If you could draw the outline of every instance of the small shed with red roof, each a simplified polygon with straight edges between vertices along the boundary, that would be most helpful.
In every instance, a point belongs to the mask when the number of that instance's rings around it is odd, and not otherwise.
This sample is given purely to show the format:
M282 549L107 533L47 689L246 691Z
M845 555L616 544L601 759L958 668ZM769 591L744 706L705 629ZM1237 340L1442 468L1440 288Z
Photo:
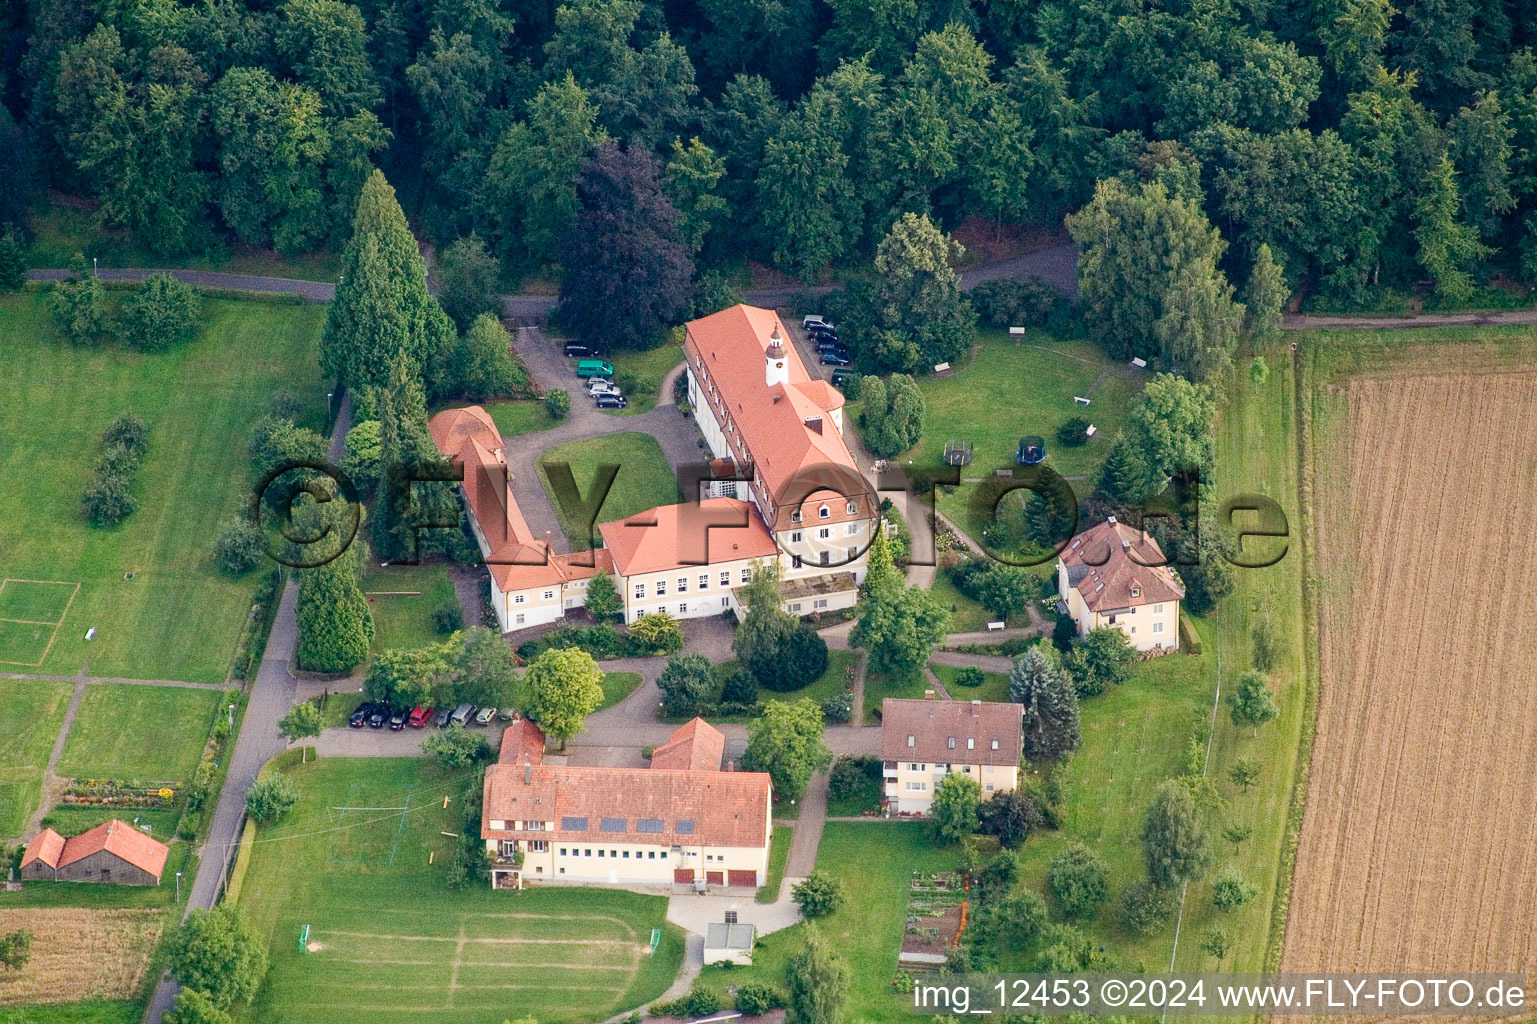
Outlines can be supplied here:
M121 820L114 819L77 836L66 838L50 828L39 833L29 842L22 859L20 871L23 880L91 882L147 886L159 884L169 853L168 847Z

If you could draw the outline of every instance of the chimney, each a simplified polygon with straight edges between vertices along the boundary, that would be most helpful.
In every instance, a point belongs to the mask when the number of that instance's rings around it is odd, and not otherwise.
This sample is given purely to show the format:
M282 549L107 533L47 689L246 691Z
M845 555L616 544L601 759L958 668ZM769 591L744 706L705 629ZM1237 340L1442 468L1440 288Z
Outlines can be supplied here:
M1130 544L1128 540L1122 539L1121 544L1123 551L1129 550Z
M734 761L727 761L725 768L725 771L730 772L734 772Z
M526 760L524 767L524 785L531 784L531 763Z
M805 419L804 423L807 428L821 435L823 428L823 417L819 415Z
M1106 522L1113 527L1117 522L1117 521L1114 515L1107 516Z
M936 699L936 693L934 689L925 689L924 694L924 700L932 701Z
M981 702L980 699L973 699L971 702L974 710L974 714L979 714Z

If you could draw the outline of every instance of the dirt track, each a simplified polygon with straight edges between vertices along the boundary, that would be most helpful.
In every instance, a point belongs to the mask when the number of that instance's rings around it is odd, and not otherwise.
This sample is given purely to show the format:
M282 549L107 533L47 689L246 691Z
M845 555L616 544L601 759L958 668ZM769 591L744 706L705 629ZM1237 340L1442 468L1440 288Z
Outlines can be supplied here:
M1488 970L1537 972L1537 596L1537 373L1445 374L1354 379L1334 407L1329 445L1318 451L1322 504L1318 510L1322 682L1318 725L1282 970Z

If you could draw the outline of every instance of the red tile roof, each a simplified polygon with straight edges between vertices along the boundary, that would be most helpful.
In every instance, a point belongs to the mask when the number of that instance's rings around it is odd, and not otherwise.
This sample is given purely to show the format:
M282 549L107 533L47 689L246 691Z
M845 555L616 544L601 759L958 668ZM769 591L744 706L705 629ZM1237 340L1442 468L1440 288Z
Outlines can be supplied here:
M888 699L883 700L881 718L881 757L888 761L1016 766L1019 762L1022 742L1022 705L1006 702Z
M483 785L482 838L535 838L582 842L620 841L632 844L763 848L768 842L771 799L770 777L765 773L614 768L553 765L529 766L499 764L488 767ZM521 820L553 823L552 828L536 833L510 827ZM492 829L492 821L506 822L508 829ZM605 824L616 826L623 821L623 831L603 829Z
M807 505L839 497L834 489L799 495L789 486L806 470L819 467L828 486L835 484L861 500L858 513L848 517L839 503L833 521L870 518L874 509L851 453L829 414L843 405L843 396L824 381L810 376L793 345L785 345L786 383L765 386L765 356L775 332L788 339L788 332L773 310L739 304L686 324L685 353L706 393L702 397L722 426L734 425L777 506L785 505L781 529L788 527L788 506L798 497Z
M82 834L64 839L51 829L45 830L32 840L23 859L23 866L34 860L40 860L54 868L61 868L104 850L158 878L162 873L170 848L121 820L113 819Z
M514 719L502 733L498 759L499 763L521 765L526 763L539 764L542 760L546 738L539 726L530 720L520 716Z
M650 769L674 769L704 771L719 771L724 750L725 739L722 733L698 716L674 731L666 743L654 749L650 763Z
M35 861L41 861L52 869L57 867L66 842L63 836L51 828L46 828L34 836L27 846L20 866L24 868Z
M692 504L660 506L619 521L599 524L599 531L617 572L622 576L674 570L746 559L777 558L778 546L760 518L750 512L748 504L733 498L711 498Z
M485 561L503 593L553 585L593 576L599 571L612 571L612 559L604 551L563 554L551 552L544 538L534 538L512 492L513 480L504 460L505 443L489 415L479 405L440 412L429 421L429 431L440 453L462 471L466 500L490 550Z
M1061 553L1061 561L1067 569L1070 585L1077 589L1089 610L1098 612L1182 600L1185 590L1163 563L1165 558L1157 542L1145 533L1111 518L1076 536Z

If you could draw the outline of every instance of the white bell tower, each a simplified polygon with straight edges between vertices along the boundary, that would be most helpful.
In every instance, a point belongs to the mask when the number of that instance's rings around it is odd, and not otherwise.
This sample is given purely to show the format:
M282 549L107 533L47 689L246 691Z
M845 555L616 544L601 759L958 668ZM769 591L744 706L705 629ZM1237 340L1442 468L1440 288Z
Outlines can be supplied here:
M784 340L777 322L770 337L770 344L765 352L765 374L766 386L771 388L786 383L788 376L787 357Z

